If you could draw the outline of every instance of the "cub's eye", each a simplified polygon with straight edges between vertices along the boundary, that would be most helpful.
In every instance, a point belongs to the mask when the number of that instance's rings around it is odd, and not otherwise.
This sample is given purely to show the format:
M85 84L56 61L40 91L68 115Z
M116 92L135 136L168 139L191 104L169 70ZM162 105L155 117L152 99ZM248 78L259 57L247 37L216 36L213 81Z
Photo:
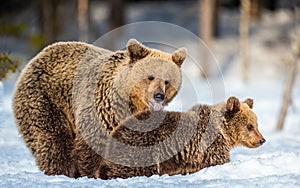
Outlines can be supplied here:
M148 76L148 80L151 80L149 81L154 80L154 76Z
M170 83L167 79L165 82L165 85L168 85Z
M247 125L247 129L250 130L254 129L253 128L253 125L249 124L251 125Z

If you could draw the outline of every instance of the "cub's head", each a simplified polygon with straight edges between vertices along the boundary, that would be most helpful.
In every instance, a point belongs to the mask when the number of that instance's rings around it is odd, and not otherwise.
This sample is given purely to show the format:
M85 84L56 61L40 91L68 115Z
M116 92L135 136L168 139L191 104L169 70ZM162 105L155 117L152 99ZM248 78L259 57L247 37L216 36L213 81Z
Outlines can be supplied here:
M137 112L144 110L149 110L159 111L174 98L178 91L181 85L181 72L180 68L186 56L186 49L180 49L171 54L166 53L155 49L148 48L144 46L140 43L134 39L130 39L127 45L127 52L130 58L129 66L131 67L130 72L130 102L135 107L134 111Z
M230 137L234 145L242 145L251 148L255 148L260 146L266 142L261 133L259 132L258 127L257 118L255 114L252 110L253 106L253 99L247 99L241 103L236 97L230 97L227 101L225 107L225 128L224 132Z

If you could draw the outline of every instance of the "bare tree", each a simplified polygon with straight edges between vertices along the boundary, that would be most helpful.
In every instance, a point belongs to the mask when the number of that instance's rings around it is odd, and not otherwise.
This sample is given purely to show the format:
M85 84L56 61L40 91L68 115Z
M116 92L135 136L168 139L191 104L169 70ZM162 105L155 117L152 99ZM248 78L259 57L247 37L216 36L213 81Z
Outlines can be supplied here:
M240 55L243 65L243 71L242 69L243 75L243 80L246 81L248 80L249 58L249 28L250 16L251 0L241 0L241 10L240 25L239 29L240 35Z
M38 1L39 3L39 8L41 16L41 24L43 36L45 37L45 42L47 43L51 43L56 40L58 34L61 28L60 29L61 15L60 17L58 8L60 4L61 0L41 0L43 1Z
M300 60L300 28L296 28L294 35L292 37L291 43L291 47L293 55L293 60L288 64L290 64L289 69L287 73L287 79L283 96L282 104L281 109L279 114L279 118L277 124L277 130L282 130L284 126L284 122L287 114L288 108L292 101L292 91L294 86L295 80L297 73L298 68L298 64ZM296 15L300 16L300 7L298 11L296 9Z
M199 30L201 39L205 42L208 48L211 48L213 39L213 35L217 34L216 33L218 9L217 10L218 4L218 0L199 0L199 18L200 16L199 23ZM208 52L205 48L202 53L203 56L202 61L203 71L203 75L201 76L209 76L209 71L210 73L209 66L210 61Z
M124 1L122 0L111 0L109 1L110 7L110 20L109 18L110 26L110 30L114 29L123 25L124 24L125 12Z
M78 16L78 30L79 40L81 41L88 42L89 40L89 22L88 15L89 1L87 0L78 0L77 12Z
M259 20L261 16L261 1L259 0L251 0L250 11L250 16L252 20Z
M123 0L110 0L109 3L110 10L109 25L109 30L112 30L124 25L125 21L125 1ZM111 35L109 44L107 44L107 48L111 49L112 50L116 48L116 44L120 37L121 37L122 33L118 32L117 31L117 35L116 32L112 35L114 36Z

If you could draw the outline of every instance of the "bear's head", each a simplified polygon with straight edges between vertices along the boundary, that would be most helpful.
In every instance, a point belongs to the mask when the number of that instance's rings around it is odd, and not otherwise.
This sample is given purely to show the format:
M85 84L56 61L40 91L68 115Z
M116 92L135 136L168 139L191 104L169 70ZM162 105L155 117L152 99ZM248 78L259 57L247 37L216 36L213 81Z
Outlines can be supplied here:
M164 106L170 102L174 98L178 91L181 85L181 72L180 68L186 56L186 50L183 48L177 50L171 54L167 53L154 49L146 47L134 39L130 39L127 44L127 52L130 58L129 62L130 72L130 102L134 107L133 111L138 112L143 110L147 110L151 109L155 111L162 110Z
M255 148L261 146L266 141L263 137L261 133L259 132L258 127L257 118L255 114L252 110L253 106L253 99L247 99L241 103L236 97L230 97L227 101L225 107L225 127L224 133L230 137L230 140L234 146L238 145L242 145L251 148Z

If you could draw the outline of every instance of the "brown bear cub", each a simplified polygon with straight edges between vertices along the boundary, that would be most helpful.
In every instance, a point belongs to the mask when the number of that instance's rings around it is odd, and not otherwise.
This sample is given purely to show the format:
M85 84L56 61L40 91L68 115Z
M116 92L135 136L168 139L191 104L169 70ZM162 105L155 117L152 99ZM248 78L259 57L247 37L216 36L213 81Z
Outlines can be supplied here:
M129 118L117 127L112 133L112 137L106 137L102 136L102 143L95 143L100 149L94 150L85 143L85 139L80 136L77 137L73 153L78 160L80 176L86 176L96 178L108 179L117 178L127 178L135 176L150 176L156 174L163 175L187 174L196 172L204 168L216 165L220 165L230 161L230 150L236 146L245 146L251 148L255 148L261 146L265 141L258 129L257 118L255 114L252 110L254 100L250 99L240 102L236 97L230 97L226 102L216 105L197 105L187 112L164 112L166 111L153 112L145 111ZM145 127L153 129L145 131ZM101 137L101 134L95 134Z
M95 129L101 129L103 134L109 134L119 123L132 114L147 110L159 111L173 99L181 85L181 66L186 56L186 49L179 49L171 54L147 47L132 38L127 44L126 50L114 52L88 44L80 42L59 42L45 48L31 60L23 71L16 86L13 102L13 108L17 126L27 146L35 158L40 169L48 175L64 174L70 177L78 177L77 162L71 154L74 146L75 137L78 131L83 135L92 135ZM94 143L93 136L89 142Z

